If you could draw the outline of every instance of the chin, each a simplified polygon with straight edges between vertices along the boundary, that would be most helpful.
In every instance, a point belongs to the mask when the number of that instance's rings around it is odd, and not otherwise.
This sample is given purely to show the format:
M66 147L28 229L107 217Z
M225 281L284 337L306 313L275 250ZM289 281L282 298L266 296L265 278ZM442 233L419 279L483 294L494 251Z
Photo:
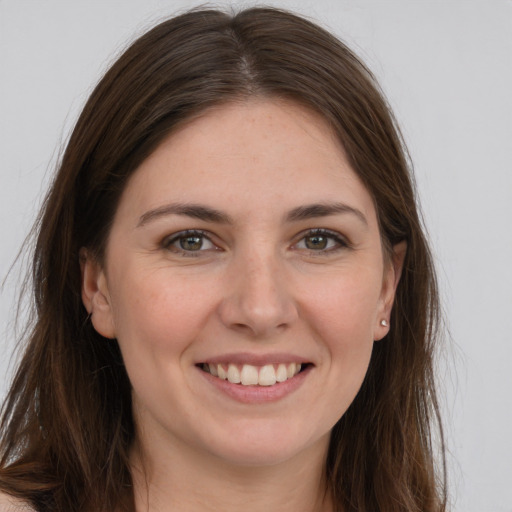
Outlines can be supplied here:
M224 442L214 451L210 447L211 453L228 464L243 467L268 467L286 463L302 456L310 457L308 453L312 448L318 449L319 444L325 445L325 454L327 450L330 436L330 431L322 435L306 435L303 428L301 433L297 427L291 428L290 426L262 424L256 421L256 424L239 426L224 438Z

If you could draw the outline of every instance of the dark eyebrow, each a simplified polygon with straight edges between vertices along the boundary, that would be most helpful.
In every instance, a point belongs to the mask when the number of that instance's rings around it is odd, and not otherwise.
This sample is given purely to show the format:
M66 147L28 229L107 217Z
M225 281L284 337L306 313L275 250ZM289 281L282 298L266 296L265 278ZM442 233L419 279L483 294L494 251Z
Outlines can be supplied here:
M346 213L355 215L361 222L367 226L368 222L363 213L359 210L343 203L316 203L314 204L306 205L295 208L286 215L286 221L293 222L310 219L318 217L323 217L338 214L346 214Z
M155 219L165 216L172 215L182 215L209 222L213 222L227 224L232 224L231 218L226 214L215 209L202 205L182 203L172 203L145 212L139 219L137 227L140 227Z

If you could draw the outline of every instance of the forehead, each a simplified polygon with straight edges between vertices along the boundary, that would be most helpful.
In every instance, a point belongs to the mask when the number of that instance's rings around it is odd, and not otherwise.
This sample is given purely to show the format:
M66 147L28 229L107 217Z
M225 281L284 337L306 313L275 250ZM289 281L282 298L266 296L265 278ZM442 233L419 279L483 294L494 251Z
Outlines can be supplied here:
M155 208L170 201L202 203L218 207L220 202L225 209L242 214L248 210L273 211L321 201L354 202L369 217L374 216L373 202L368 192L349 164L342 146L325 120L315 112L294 103L280 100L259 99L220 105L210 109L199 117L190 121L168 136L160 145L137 169L128 184L121 200L120 210L127 209L134 213L145 208Z

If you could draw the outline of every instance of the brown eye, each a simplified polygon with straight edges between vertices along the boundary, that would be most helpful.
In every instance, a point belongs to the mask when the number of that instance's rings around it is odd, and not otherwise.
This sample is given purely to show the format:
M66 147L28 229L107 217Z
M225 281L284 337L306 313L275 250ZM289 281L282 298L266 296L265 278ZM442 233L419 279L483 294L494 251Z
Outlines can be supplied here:
M199 231L194 231L183 231L166 238L162 244L164 248L173 252L185 254L195 253L199 253L203 251L213 250L217 248L207 235Z
M351 247L343 236L336 232L323 229L315 229L307 232L298 242L294 247L297 249L320 253L332 253L337 251L335 250Z
M329 240L329 238L325 236L321 235L312 235L305 237L304 242L305 240L305 245L308 249L313 250L323 250L327 248Z
M179 239L179 244L180 248L186 251L197 251L202 249L203 243L203 236L191 236L183 237Z

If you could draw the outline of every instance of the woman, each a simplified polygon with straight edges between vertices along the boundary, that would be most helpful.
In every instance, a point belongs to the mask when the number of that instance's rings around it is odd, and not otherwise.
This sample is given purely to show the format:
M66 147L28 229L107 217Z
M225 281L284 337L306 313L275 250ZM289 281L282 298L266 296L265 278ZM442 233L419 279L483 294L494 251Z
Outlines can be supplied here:
M3 411L0 480L5 511L30 505L35 511L192 510L369 511L444 511L445 491L434 462L430 431L440 430L432 367L438 306L434 273L418 215L403 145L391 114L369 71L340 41L307 20L276 9L254 8L232 16L213 10L193 11L158 25L129 47L96 87L78 120L41 213L33 269L36 321Z

